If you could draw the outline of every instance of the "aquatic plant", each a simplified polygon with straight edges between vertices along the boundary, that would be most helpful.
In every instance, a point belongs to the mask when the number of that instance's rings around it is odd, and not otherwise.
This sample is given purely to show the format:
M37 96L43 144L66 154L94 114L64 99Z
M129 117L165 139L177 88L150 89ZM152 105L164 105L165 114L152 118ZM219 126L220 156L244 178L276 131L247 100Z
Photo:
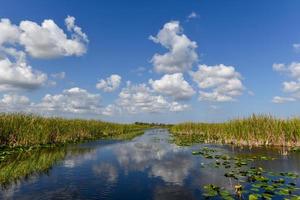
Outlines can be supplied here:
M278 119L270 116L260 115L252 115L251 117L242 119L237 119L222 123L183 123L172 126L170 129L174 137L175 143L182 145L189 145L195 143L222 143L240 145L271 145L288 146L292 147L296 146L300 146L300 118L286 119ZM298 149L294 148L295 152Z
M259 156L245 157L222 155L214 149L205 147L197 151L193 151L192 154L196 156L201 156L205 159L209 159L209 161L206 165L209 167L214 166L211 164L215 163L215 168L219 169L223 167L225 177L237 181L233 188L234 193L231 193L224 189L216 185L210 184L203 186L203 196L207 198L214 197L218 197L222 199L248 199L250 200L278 198L283 199L292 199L296 200L300 199L299 193L299 189L296 184L299 177L299 175L292 172L275 172L267 171L260 167L255 166L253 162L256 160L271 161L275 159L267 156ZM205 167L202 163L200 167Z
M31 115L19 113L9 114L2 113L0 116L0 145L12 147L21 146L43 145L48 144L61 144L102 138L121 138L123 139L129 136L132 137L142 133L145 128L150 127L149 125L139 124L121 124L105 122L97 120L69 119L60 118L56 117L48 118L35 115Z

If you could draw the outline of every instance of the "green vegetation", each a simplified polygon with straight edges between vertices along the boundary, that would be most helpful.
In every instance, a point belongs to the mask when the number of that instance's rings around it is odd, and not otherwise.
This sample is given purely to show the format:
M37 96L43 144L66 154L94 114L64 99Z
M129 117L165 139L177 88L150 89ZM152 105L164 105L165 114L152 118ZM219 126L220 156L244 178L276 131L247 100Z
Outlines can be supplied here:
M232 120L224 123L183 123L172 126L170 130L174 136L174 139L177 144L184 145L189 145L195 143L219 143L241 145L263 145L290 146L288 147L296 146L300 146L300 118L288 119L277 119L273 117L261 115L259 116L254 115L248 118Z
M131 139L136 136L143 133L144 129L149 128L151 125L143 124L121 124L111 123L93 120L69 119L57 118L47 118L35 115L17 114L0 114L0 185L4 186L14 181L31 176L35 174L47 172L55 163L64 159L67 154L67 148L64 144L71 143L75 143L83 141L106 138L115 139ZM87 149L74 149L80 153L84 153Z
M237 199L247 199L251 200L260 199L270 199L274 198L287 199L300 199L300 195L297 195L300 188L297 187L299 175L293 172L275 172L264 170L261 166L256 166L257 162L254 161L268 161L272 162L275 158L271 158L266 156L246 156L241 157L237 156L222 155L214 149L205 147L197 151L193 151L192 154L196 156L200 156L207 161L205 165L201 165L202 169L206 167L210 169L214 168L217 170L222 170L224 173L224 177L228 178L228 185L232 185L232 192L216 185L210 184L203 186L203 195L207 198L219 197L226 200Z
M35 149L18 151L18 153L13 153L6 159L0 163L0 185L3 187L8 186L13 182L17 181L23 178L29 178L37 174L43 173L47 173L51 168L54 164L64 159L68 153L74 156L86 153L92 150L91 149L85 148L76 148L68 149L64 146L60 147L38 148Z
M50 169L50 167L58 161L63 159L67 152L65 148L42 148L28 151L23 151L17 154L14 154L4 161L0 163L0 182L1 186L9 185L12 181L16 181L19 179L24 177L28 177L34 173L39 174L37 173L45 172Z
M0 145L3 147L15 147L19 146L26 147L37 145L62 144L103 138L114 138L121 139L133 137L143 132L143 130L150 126L135 124L121 124L111 123L94 120L71 119L55 118L47 118L35 115L17 114L0 114Z

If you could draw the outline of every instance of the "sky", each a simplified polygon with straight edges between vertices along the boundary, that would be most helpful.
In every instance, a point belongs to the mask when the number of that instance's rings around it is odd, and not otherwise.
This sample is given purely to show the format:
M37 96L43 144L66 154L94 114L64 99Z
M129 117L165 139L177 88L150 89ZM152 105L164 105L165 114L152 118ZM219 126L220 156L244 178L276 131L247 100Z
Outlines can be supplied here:
M240 117L246 117L252 114L267 114L282 118L297 117L300 113L300 1L268 0L239 1L201 0L174 1L170 0L136 1L138 0L82 1L35 0L21 1L12 0L6 1L0 0L0 112L19 112L34 113L45 116L57 116L75 118L87 118L118 122L132 122L136 121L174 123L189 121L218 122Z

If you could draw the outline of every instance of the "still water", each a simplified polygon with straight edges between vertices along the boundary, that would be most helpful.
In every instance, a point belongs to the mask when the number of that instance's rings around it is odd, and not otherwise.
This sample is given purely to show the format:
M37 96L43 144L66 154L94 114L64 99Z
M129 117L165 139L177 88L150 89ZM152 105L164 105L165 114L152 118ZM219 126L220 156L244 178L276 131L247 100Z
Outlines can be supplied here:
M207 184L214 184L224 188L233 193L236 180L224 177L224 170L218 169L209 164L210 160L199 156L192 155L192 152L204 146L208 146L215 149L223 154L234 155L264 155L276 158L276 160L266 160L258 161L254 164L274 172L287 172L300 173L300 153L293 153L286 155L281 150L258 148L250 149L246 148L242 149L224 145L196 145L189 147L180 147L172 143L169 131L162 129L147 130L143 135L129 141L99 141L76 145L71 145L66 149L58 149L39 152L35 155L15 158L8 168L0 168L0 180L8 180L0 186L0 199L132 199L158 199L203 199L203 186ZM299 188L300 181L296 178L295 182ZM10 178L16 174L16 178L11 182ZM282 199L278 197L274 199Z

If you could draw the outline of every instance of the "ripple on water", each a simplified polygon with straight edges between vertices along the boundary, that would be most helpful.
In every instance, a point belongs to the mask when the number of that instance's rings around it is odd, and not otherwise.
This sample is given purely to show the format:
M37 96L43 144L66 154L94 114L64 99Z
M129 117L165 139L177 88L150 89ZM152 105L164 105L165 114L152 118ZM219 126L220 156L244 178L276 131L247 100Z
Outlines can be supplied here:
M179 147L170 142L170 135L166 129L153 129L145 132L145 134L130 141L96 141L79 145L72 145L68 148L52 151L34 153L20 160L15 160L8 164L14 166L15 173L29 172L26 179L8 184L0 190L0 199L51 199L55 198L64 199L175 199L202 199L203 186L207 184L215 184L234 193L234 185L238 184L236 180L224 177L224 171L216 168L210 164L211 160L192 155L192 151L205 147L211 147L222 154L235 155L266 155L278 158L273 161L258 161L256 165L263 165L265 169L276 171L291 171L300 174L300 154L281 155L276 150L260 148L249 149L245 148L238 148L229 146L201 144L189 147ZM41 169L33 167L29 162L41 165ZM38 174L34 169L39 169Z

